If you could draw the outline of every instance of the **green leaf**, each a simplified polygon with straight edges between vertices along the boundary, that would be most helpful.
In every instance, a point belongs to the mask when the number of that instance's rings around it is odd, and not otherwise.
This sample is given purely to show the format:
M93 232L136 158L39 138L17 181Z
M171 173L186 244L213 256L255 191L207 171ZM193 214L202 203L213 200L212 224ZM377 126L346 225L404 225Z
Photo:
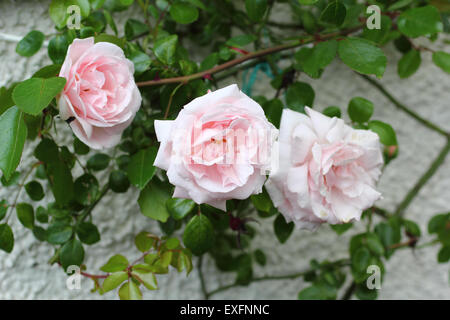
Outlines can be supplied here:
M321 112L325 115L329 117L334 117L341 118L341 111L339 107L334 106L330 106L326 108Z
M339 26L344 22L346 15L346 9L344 5L339 1L336 0L328 4L328 5L325 9L321 14L320 16L320 20L326 23L327 23Z
M19 220L23 226L29 229L33 229L34 225L34 212L33 208L30 204L26 203L20 203L16 205L16 209L17 215Z
M188 3L184 2L175 2L170 8L170 14L173 20L174 19L177 23L184 24L189 24L197 20L199 15L198 9L194 6Z
M293 222L287 223L284 217L280 214L279 214L274 221L274 231L276 236L280 243L285 243L288 239L292 233L294 229L294 224Z
M356 97L351 99L348 106L348 113L351 120L358 123L364 123L368 121L372 115L373 114L374 106L372 102L364 98L360 97Z
M344 233L348 230L353 226L353 223L343 223L345 224L340 224L330 225L331 229L332 229L339 235L343 234Z
M195 202L189 199L171 198L166 201L166 206L168 210L172 217L176 220L180 220L184 218L186 216L193 210L195 206Z
M321 42L316 45L313 49L309 48L303 48L296 53L295 56L297 63L301 66L302 70L310 76L314 78L319 76L319 72L333 61L336 55L338 44L336 40L328 40L330 41Z
M411 50L405 54L403 56L398 62L397 70L400 78L405 78L409 77L415 73L418 69L421 63L421 58L420 51L412 49L413 50Z
M266 212L266 213L270 212L270 211L273 206L272 202L265 188L264 187L261 193L253 195L250 198L255 208L260 211Z
M367 246L375 255L380 256L384 255L384 247L380 239L376 234L372 233L368 233L366 238Z
M374 300L376 299L378 294L377 290L373 289L368 289L366 285L367 284L357 284L356 286L355 293L356 297L361 300Z
M443 31L443 25L439 12L436 7L429 5L422 7L412 8L404 12L398 17L397 22L398 27L399 31L408 37L415 38L420 36L431 35Z
M101 267L100 270L104 272L108 272L111 273L125 270L128 267L129 263L127 259L123 256L119 254L118 254L111 257L106 264Z
M276 98L269 101L263 104L263 108L267 118L275 127L279 128L280 124L281 117L284 106L280 99Z
M170 198L170 194L163 187L152 182L150 182L141 192L138 199L138 203L141 210L142 214L148 217L165 223L170 215L165 205L166 201Z
M241 48L255 41L257 38L256 36L249 34L244 34L240 35L233 37L226 41L226 45L233 47L236 47Z
M435 51L437 52L433 52L432 59L435 64L443 70L448 73L450 73L450 54L442 51Z
M110 173L109 178L109 186L113 192L119 193L123 193L127 191L130 185L127 174L124 171L120 170L115 170Z
M132 280L129 281L123 284L119 290L119 296L121 300L142 300L142 294L139 288Z
M450 246L444 246L439 250L438 255L438 262L440 263L444 263L449 261L450 259Z
M338 53L343 62L351 68L356 71L363 74L374 74L378 77L381 77L384 73L387 61L386 57L381 49L375 46L372 42L358 38L349 37L338 42Z
M49 41L48 50L48 54L53 63L61 65L64 62L67 52L69 46L71 42L71 40L67 34L60 34L62 35L57 35L54 37ZM43 77L41 78L45 78L47 77Z
M113 18L111 14L108 10L104 10L103 12L106 20L108 24L111 28L111 30L115 33L116 37L118 34L118 30Z
M199 8L203 10L206 10L206 8L202 1L200 0L186 0L186 1Z
M258 249L254 251L254 256L257 263L262 266L265 266L267 261L266 256L262 250Z
M388 124L377 120L373 120L368 123L368 125L369 129L379 135L381 143L387 146L397 145L397 140L395 132L392 127Z
M9 225L5 224L0 224L0 249L8 253L12 251L14 244L14 236L12 231Z
M145 252L149 250L154 243L155 241L148 232L142 231L144 232L140 232L135 238L135 244L138 250L142 252Z
M303 5L311 5L316 3L317 2L319 1L317 0L298 0L299 3Z
M56 223L51 224L47 230L47 241L52 244L62 244L69 240L72 235L73 229L72 231L72 227L68 224L63 222L54 222Z
M13 106L14 106L14 102L12 99L12 92L15 86L16 85L13 85L9 88L3 87L0 88L0 115L2 114L8 109Z
M288 108L298 112L304 113L304 106L312 107L314 102L315 94L313 89L308 83L302 82L295 82L287 89L286 96L286 103Z
M20 55L25 57L29 57L37 53L41 47L44 41L45 36L42 32L35 30L33 30L28 33L24 38L19 41L16 47L16 52Z
M157 281L155 275L151 272L145 272L138 270L133 270L131 274L132 274L133 278L134 278L144 285L147 289L152 290L156 290L157 288Z
M49 13L50 17L59 29L65 26L67 22L66 18L67 10L66 4L66 0L52 0L52 1L49 7Z
M100 234L96 226L93 224L89 222L81 222L77 227L76 232L80 241L86 244L90 245L96 243L101 240L100 239Z
M116 288L122 283L126 280L128 279L128 273L123 271L118 271L120 272L115 272L109 275L104 281L102 285L103 291L103 292L107 292L112 290Z
M97 43L102 42L106 42L114 44L118 46L123 49L125 47L126 43L126 39L124 38L120 38L113 35L102 33L96 36L95 35L94 42Z
M24 145L27 135L27 129L23 117L23 113L18 108L14 106L5 111L0 117L0 167L6 180L9 180L19 164Z
M41 206L39 206L36 210L36 218L39 222L44 223L48 223L48 214L45 209Z
M170 238L166 240L165 247L169 250L173 250L177 248L180 244L180 241L176 238Z
M200 65L200 71L202 71L210 69L214 67L219 61L219 57L218 53L211 53L204 59Z
M141 190L144 189L147 184L152 178L156 172L156 168L153 164L155 160L158 151L156 147L151 147L141 150L132 156L130 162L128 166L128 177L131 183L137 187Z
M132 51L132 52L128 58L133 62L136 74L140 74L148 70L151 64L151 58L146 54L141 51L137 50Z
M52 64L44 67L40 69L33 74L32 78L49 78L58 76L59 73L61 68L61 65L56 64Z
M413 2L415 0L400 0L396 2L395 2L391 5L388 7L387 11L394 11L402 8L407 6Z
M34 236L40 241L46 241L47 239L47 231L43 228L39 226L34 226L32 231Z
M55 200L58 204L63 205L67 204L73 199L74 193L74 185L70 168L67 165L63 160L57 158L58 161L53 162L47 165L47 172L49 179L52 183L51 182L51 187Z
M88 159L87 164L87 168L94 171L99 171L103 170L107 168L110 160L110 158L107 154L101 153L97 153Z
M403 224L407 233L412 236L419 237L421 236L421 232L420 228L416 222L409 220L403 220Z
M88 205L95 201L99 193L99 185L97 180L94 175L88 174L84 174L77 178L74 183L74 197L76 201L80 204L84 205Z
M189 222L186 226L183 236L183 242L186 247L191 250L192 253L196 255L200 255L208 251L214 244L215 239L215 235L213 227L210 221L205 215L201 214L202 215L195 215Z
M245 6L248 16L253 22L257 22L261 21L264 16L265 13L267 8L267 0L245 0Z
M37 78L32 78L19 83L15 88L13 92L13 99L19 109L26 113L33 115L38 115L42 110L48 106L54 97L62 91L66 82L65 78L58 77L48 78L49 79Z
M391 20L388 16L384 15L381 16L380 25L381 29L368 29L367 26L364 28L363 33L363 37L367 40L372 41L378 44L384 44L387 39L391 30L392 25L392 21Z
M91 149L77 138L75 137L73 145L74 147L74 152L77 154L82 155L86 155L90 150Z
M323 283L318 283L306 288L299 292L298 297L299 300L322 300L335 299L337 293L335 288Z
M431 235L433 233L437 233L441 230L444 229L446 224L449 219L450 221L450 215L448 214L438 214L431 218L428 224L428 231Z
M42 186L39 182L35 181L30 181L25 185L25 189L27 193L32 200L37 201L42 200L44 197L44 191Z
M176 35L171 35L166 37L158 39L155 43L154 48L154 52L157 58L163 63L169 65L175 62L175 54L178 40L178 36Z
M3 199L3 200L0 201L0 220L2 220L5 216L7 212L8 206L8 205L7 201Z
M127 40L129 41L134 39L135 38L147 33L149 30L148 25L143 22L140 21L135 19L129 19L126 21L125 28L125 35Z
M371 256L368 249L364 247L359 247L352 255L351 259L352 265L352 269L359 273L364 273L369 265Z
M80 266L84 259L84 249L80 241L76 239L71 239L62 246L59 256L62 267L66 270L69 266L74 265Z

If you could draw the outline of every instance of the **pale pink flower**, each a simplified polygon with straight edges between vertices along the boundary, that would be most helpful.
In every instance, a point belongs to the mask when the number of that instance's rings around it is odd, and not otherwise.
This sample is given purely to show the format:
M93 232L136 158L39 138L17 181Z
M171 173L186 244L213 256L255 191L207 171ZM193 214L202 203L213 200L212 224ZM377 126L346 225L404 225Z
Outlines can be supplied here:
M280 157L279 170L271 174L266 184L266 188L274 204L283 215L288 222L293 221L298 228L314 229L320 224L326 222L333 224L344 223L360 219L362 211L372 206L381 195L375 188L375 184L381 173L381 168L383 161L378 134L367 130L356 130L345 124L343 120L336 118L330 118L318 112L306 107L306 115L287 109L283 111L280 129L279 143Z
M68 49L67 55L61 69L59 76L67 79L65 87L58 100L59 111L62 119L67 120L76 136L87 145L94 149L114 147L120 140L122 132L132 121L141 104L141 96L134 80L134 64L126 58L121 48L114 44L106 42L94 43L94 37L84 39L75 39Z
M266 179L265 171L270 165L272 147L278 130L268 122L261 107L257 103L240 91L236 84L206 94L193 100L182 109L175 120L155 120L155 129L160 146L154 165L167 171L167 175L171 183L176 186L173 197L193 199L197 204L206 203L222 210L226 210L226 199L247 199L251 194L261 193L263 184Z

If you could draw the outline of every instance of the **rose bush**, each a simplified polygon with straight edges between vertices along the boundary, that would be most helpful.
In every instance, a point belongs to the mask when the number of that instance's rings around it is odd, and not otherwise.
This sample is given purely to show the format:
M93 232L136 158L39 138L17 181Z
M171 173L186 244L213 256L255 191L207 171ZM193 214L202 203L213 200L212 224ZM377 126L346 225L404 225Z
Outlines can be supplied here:
M157 277L172 271L191 273L194 258L201 276L203 256L207 254L219 271L235 273L235 282L209 290L202 276L202 291L205 298L237 286L245 286L255 280L303 278L308 285L299 282L299 299L347 299L355 295L361 299L376 299L378 292L367 287L368 267L376 265L383 276L386 262L400 247L420 248L439 244L438 262L450 261L449 212L430 218L428 232L435 238L424 244L419 225L405 217L406 209L450 153L449 132L404 105L380 82L388 65L383 47L389 44L398 51L397 73L402 80L416 73L424 57L449 74L450 54L439 49L441 33L450 31L448 7L438 1L370 1L380 7L380 17L367 16L365 5L355 0L248 0L244 1L156 0L121 1L52 0L48 12L56 27L47 34L33 29L17 43L16 53L27 58L39 51L48 37L48 57L52 62L25 80L0 88L0 157L1 183L9 195L0 201L0 249L10 254L17 240L10 220L15 218L38 240L55 248L48 262L60 266L63 273L81 266L80 274L93 281L95 291L101 294L115 290L121 299L142 299L142 289L157 290ZM387 123L373 118L374 109L385 105L367 100L368 92L359 92L357 97L342 97L333 106L316 108L315 98L328 92L319 89L328 64L341 61L404 112L448 141L435 160L392 212L379 207L376 183L383 168L396 158L399 148L395 130ZM310 261L311 269L290 275L254 277L255 263L261 267L276 260L266 258L267 248L260 247L254 235L270 230L262 224L273 223L273 233L280 244L287 242L295 227L314 229L327 222L339 236L357 224L363 232L352 230L347 257L338 260ZM147 217L152 231L144 230L136 234L134 244L141 255L129 261L127 253L93 257L105 263L96 274L84 258L92 255L86 248L101 241L97 207L111 193L128 201L136 193L140 212ZM292 14L292 22L272 20L275 6L286 6ZM267 75L272 89L254 95L253 85ZM116 24L117 14L128 15L131 5L138 11L120 29ZM23 147L34 148L26 164L21 163ZM379 19L379 29L368 28L372 18ZM230 77L242 76L241 90ZM349 100L345 114L338 106ZM345 282L351 283L340 296ZM126 215L125 208L113 208ZM75 4L80 10L69 10Z

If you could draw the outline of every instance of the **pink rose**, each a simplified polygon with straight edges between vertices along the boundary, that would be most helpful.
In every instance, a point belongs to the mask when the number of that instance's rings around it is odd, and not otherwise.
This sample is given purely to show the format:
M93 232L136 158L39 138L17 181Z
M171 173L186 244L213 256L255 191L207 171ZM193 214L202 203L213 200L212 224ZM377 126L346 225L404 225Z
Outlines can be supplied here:
M378 135L373 132L365 130L356 130L344 124L343 120L334 117L330 118L309 108L305 108L308 116L286 109L283 112L280 128L279 147L280 157L279 170L271 174L266 184L266 188L274 204L283 215L288 222L293 221L298 228L315 229L319 224L326 222L333 224L343 223L360 219L362 211L372 206L375 201L380 198L381 194L375 190L375 184L381 173L381 168L383 161Z
M94 37L83 39L75 39L68 49L67 55L61 69L59 76L67 79L66 85L58 101L60 115L62 119L67 120L76 136L87 145L94 149L114 147L120 140L122 132L132 121L141 104L141 96L133 78L134 68L133 63L126 58L121 48L111 43L104 42L94 43Z
M205 203L226 211L226 199L245 199L254 194L260 193L266 177L265 169L269 169L271 158L270 154L277 132L276 128L268 122L261 107L254 101L240 91L237 85L231 85L197 98L185 106L174 121L155 121L155 129L158 139L161 143L154 165L167 171L167 175L171 183L176 186L173 197L193 199L198 204Z

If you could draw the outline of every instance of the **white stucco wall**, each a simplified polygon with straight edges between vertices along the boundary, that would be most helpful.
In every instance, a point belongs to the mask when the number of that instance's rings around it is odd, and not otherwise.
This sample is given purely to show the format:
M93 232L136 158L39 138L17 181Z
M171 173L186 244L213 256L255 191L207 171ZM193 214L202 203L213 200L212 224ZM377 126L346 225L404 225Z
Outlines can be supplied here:
M375 103L375 118L389 122L396 129L400 147L400 157L387 167L379 186L385 197L377 204L392 211L435 157L445 143L445 139L429 130L398 110L382 95L348 68L336 60L325 72L320 80L305 80L311 83L316 92L315 107L320 110L329 105L339 105L343 110L353 96L364 96ZM82 289L78 291L67 291L65 284L66 277L61 268L46 264L53 252L50 245L36 241L30 231L23 228L14 216L11 221L16 240L14 250L10 255L0 251L0 299L108 299L117 298L113 292L102 296L88 292L93 287L90 280L82 278ZM259 233L253 242L254 248L262 248L267 254L268 261L265 268L256 267L255 275L292 273L308 268L310 258L333 259L347 257L348 241L351 235L362 230L361 224L340 238L325 225L316 232L296 231L284 246L279 244L272 231L272 219L264 219L256 228ZM96 272L111 254L120 253L132 258L138 255L133 243L134 235L144 229L153 232L159 233L157 223L141 215L137 203L138 192L132 188L125 194L108 194L93 212L93 218L103 236L101 242L86 248L86 263L89 272ZM407 249L398 251L386 264L387 271L380 294L380 299L450 299L449 274L449 264L438 264L436 258L438 247L414 251ZM4 40L6 34L21 37L34 28L47 34L52 33L53 25L47 14L49 1L22 1L2 0L0 4L0 86L25 79L42 66L48 64L49 60L44 49L30 59L22 58L14 52L16 43ZM389 46L385 49L389 65L382 82L396 97L423 116L450 131L450 77L432 64L430 53L424 53L421 69L408 80L400 80L396 74L396 63L401 55ZM422 229L424 243L431 238L426 234L426 225L430 217L436 213L449 211L450 161L450 157L420 193L407 210L406 217L417 221ZM213 298L234 299L295 299L299 290L304 287L302 279L295 280L260 282L217 294ZM175 272L157 277L161 288L157 291L144 293L144 299L196 299L202 297L198 275L195 269L188 277ZM204 267L208 290L233 282L235 275L219 273L210 259L206 258ZM268 79L262 75L253 89L254 94L272 93ZM32 148L26 146L20 169L25 167L32 162ZM16 189L0 187L0 198L12 199ZM278 20L285 20L290 13L279 6L274 12ZM137 10L132 10L121 15L119 21L123 21ZM450 45L433 44L433 46L450 52ZM58 139L67 140L64 130L59 133ZM230 79L224 85L235 81L240 82L241 77ZM42 203L49 200L49 195Z

